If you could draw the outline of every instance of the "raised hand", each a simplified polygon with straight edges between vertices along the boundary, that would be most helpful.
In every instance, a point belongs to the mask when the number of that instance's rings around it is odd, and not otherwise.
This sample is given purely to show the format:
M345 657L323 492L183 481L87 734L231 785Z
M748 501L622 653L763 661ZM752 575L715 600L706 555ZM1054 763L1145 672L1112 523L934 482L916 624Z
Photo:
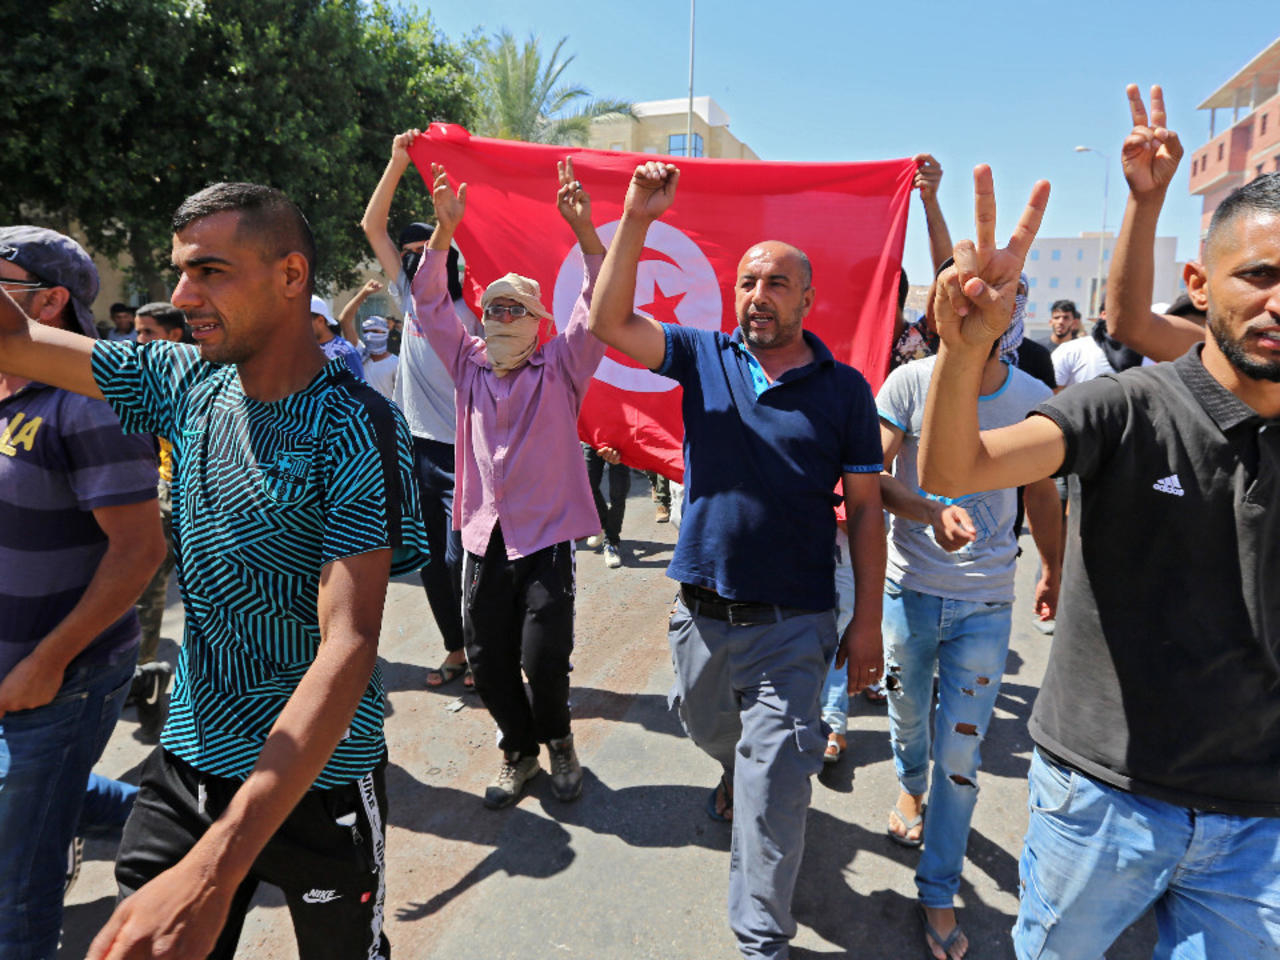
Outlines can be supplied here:
M997 248L995 240L996 206L991 168L983 163L974 169L975 215L976 242L966 239L954 247L954 262L936 278L931 306L940 337L944 343L955 345L987 346L1002 334L1011 320L1016 292L1025 258L1038 230L1048 201L1050 186L1046 180L1037 181L1033 186L1030 198L1005 248Z
M925 153L915 155L912 160L917 164L917 168L912 187L920 191L922 200L928 201L936 197L938 187L943 174L942 166L932 155Z
M456 191L450 186L447 173L443 165L432 163L431 168L433 182L432 191L432 200L438 226L452 234L462 219L465 212L467 183L461 184Z
M416 137L422 132L417 128L413 128L395 136L393 140L391 155L392 161L408 164L410 160L408 150Z
M591 225L591 200L575 176L571 158L566 157L564 161L557 163L559 186L557 197L557 208L562 216L570 226L576 230L585 225Z
M381 281L374 279L368 279L360 289L359 294L363 299L376 293L382 289L383 285Z
M651 160L637 167L630 182L624 203L624 214L649 220L656 220L670 207L674 199L680 172L675 165Z
M1158 84L1151 87L1151 111L1149 119L1138 86L1130 83L1126 88L1134 127L1122 144L1121 159L1124 175L1132 193L1137 196L1165 190L1171 181L1183 154L1183 149L1177 134L1165 127L1167 121L1162 89Z

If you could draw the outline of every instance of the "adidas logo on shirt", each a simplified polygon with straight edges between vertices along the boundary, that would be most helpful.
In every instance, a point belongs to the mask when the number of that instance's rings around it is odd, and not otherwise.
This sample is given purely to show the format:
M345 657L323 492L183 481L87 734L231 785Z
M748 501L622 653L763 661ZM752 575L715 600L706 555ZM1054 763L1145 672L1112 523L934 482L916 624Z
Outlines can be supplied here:
M1157 491L1178 496L1184 496L1184 490L1180 483L1178 476L1175 474L1159 480L1153 484L1153 489Z

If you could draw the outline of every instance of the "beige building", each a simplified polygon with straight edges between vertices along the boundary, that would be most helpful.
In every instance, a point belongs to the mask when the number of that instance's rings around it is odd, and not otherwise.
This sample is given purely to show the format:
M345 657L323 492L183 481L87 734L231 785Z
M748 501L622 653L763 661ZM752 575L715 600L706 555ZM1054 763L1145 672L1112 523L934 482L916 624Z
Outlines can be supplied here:
M667 155L717 158L758 160L756 153L731 133L728 114L710 97L694 97L693 102L693 137L692 152L687 145L689 102L687 98L644 102L633 104L635 118L600 118L593 122L587 146L596 149Z

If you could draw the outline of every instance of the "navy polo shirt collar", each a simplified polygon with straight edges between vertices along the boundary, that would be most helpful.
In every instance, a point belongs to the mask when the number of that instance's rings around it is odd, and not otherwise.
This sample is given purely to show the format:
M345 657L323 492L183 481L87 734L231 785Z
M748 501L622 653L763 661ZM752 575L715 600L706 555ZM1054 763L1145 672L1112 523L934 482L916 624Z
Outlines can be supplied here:
M1263 418L1213 377L1204 366L1202 356L1204 344L1200 343L1194 346L1174 362L1175 368L1192 394L1224 433L1239 425L1252 422L1262 423Z
M785 372L773 382L773 385L793 381L805 376L819 368L834 366L836 361L833 355L823 342L808 330L802 330L802 336L814 355L814 361L801 367L794 368ZM750 354L744 341L741 327L736 327L730 337L730 342L744 357L748 363L758 363L755 357Z

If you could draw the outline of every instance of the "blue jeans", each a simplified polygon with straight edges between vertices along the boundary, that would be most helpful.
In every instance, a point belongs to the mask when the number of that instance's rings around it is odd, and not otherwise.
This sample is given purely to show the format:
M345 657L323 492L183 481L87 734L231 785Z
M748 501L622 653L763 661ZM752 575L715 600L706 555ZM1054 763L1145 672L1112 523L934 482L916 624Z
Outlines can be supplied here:
M841 637L853 618L855 584L847 534L837 527L835 583L837 603L837 637ZM847 676L847 664L837 670L833 656L824 687L822 702L822 720L833 732L842 736L846 734L849 703Z
M429 563L420 570L420 576L433 614L447 652L461 651L464 645L461 609L461 577L462 557L461 532L453 529L455 450L454 445L415 436L413 442L420 503L430 549Z
M4 715L0 720L0 956L8 960L53 960L60 932L68 848L80 822L92 766L98 760L119 717L132 680L136 657L136 648L115 664L78 666L69 670L55 699L44 707ZM92 815L112 820L116 815L99 806Z
M1012 603L956 600L918 592L886 579L883 620L883 634L891 739L896 772L902 789L913 796L928 793L928 811L924 826L924 848L915 877L920 901L929 908L949 908L958 889L972 815L977 799L977 773L980 763L980 746L991 718L1007 656L1012 617ZM929 721L935 666L939 677L933 743L934 765L931 782L929 775L930 738Z
M1012 933L1018 959L1096 960L1131 923L1154 904L1159 934L1153 960L1206 960L1280 957L1280 818L1252 818L1206 813L1119 790L1061 765L1035 750L1029 774L1029 825L1020 862L1020 910Z

